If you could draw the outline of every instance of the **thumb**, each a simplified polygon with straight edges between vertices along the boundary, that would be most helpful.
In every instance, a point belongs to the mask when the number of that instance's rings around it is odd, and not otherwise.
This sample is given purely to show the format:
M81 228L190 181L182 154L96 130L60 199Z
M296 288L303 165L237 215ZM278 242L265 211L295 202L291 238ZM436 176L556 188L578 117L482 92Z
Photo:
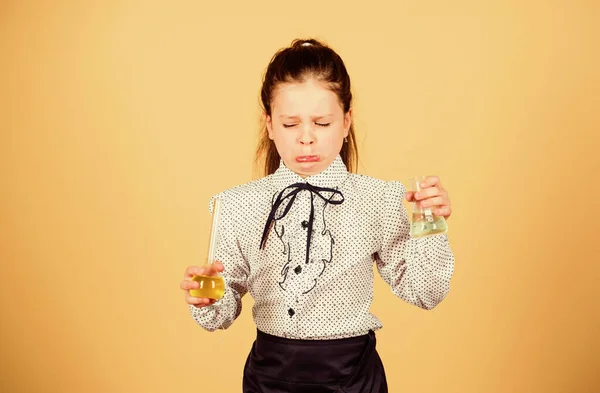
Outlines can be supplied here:
M408 191L405 196L407 201L409 202L413 202L414 200L414 194L416 194L412 191Z
M219 261L216 261L209 265L209 270L208 275L216 275L221 272L223 272L224 268L223 264Z

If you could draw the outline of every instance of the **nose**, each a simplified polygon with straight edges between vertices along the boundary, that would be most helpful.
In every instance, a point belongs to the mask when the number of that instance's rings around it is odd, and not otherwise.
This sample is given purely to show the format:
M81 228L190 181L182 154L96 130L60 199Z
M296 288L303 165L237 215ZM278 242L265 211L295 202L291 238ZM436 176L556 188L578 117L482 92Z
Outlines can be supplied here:
M315 142L314 131L310 124L305 126L304 128L303 126L300 136L299 140L301 144L308 145L312 144Z

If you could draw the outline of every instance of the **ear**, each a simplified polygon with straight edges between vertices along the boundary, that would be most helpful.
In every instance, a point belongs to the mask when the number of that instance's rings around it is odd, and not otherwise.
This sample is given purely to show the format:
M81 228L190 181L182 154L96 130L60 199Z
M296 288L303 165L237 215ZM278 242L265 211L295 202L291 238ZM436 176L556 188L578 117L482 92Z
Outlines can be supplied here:
M347 137L349 133L349 130L351 126L352 122L352 109L351 109L345 114L344 119L344 137Z
M274 139L272 125L272 120L270 115L265 114L265 122L267 129L269 138L272 140Z

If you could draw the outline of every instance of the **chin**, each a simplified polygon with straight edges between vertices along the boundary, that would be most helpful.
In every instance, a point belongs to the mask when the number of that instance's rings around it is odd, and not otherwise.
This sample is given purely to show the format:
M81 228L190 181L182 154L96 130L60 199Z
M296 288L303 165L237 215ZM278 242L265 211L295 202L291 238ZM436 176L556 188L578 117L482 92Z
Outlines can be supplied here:
M326 169L322 164L321 162L311 162L309 163L296 163L296 169L297 167L299 173L304 176L311 176L319 173Z

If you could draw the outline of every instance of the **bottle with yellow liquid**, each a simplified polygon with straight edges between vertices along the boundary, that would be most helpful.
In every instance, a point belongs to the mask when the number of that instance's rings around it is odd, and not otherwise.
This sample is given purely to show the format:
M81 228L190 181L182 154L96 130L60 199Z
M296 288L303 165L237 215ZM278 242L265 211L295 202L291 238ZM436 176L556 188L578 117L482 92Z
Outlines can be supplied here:
M448 229L447 223L444 217L433 214L431 207L422 208L420 201L414 201L412 207L412 218L410 232L411 236L416 238L426 236L444 233L446 233ZM423 175L410 179L411 191L416 192L421 191L421 182L426 179Z
M199 283L199 288L189 290L190 294L195 297L218 300L222 298L225 290L225 286L223 277L219 275L214 276L200 275L195 275L191 279ZM207 261L199 267L209 268L215 259L215 254L218 237L221 208L221 203L219 199L215 198L213 206L212 218L210 232Z

